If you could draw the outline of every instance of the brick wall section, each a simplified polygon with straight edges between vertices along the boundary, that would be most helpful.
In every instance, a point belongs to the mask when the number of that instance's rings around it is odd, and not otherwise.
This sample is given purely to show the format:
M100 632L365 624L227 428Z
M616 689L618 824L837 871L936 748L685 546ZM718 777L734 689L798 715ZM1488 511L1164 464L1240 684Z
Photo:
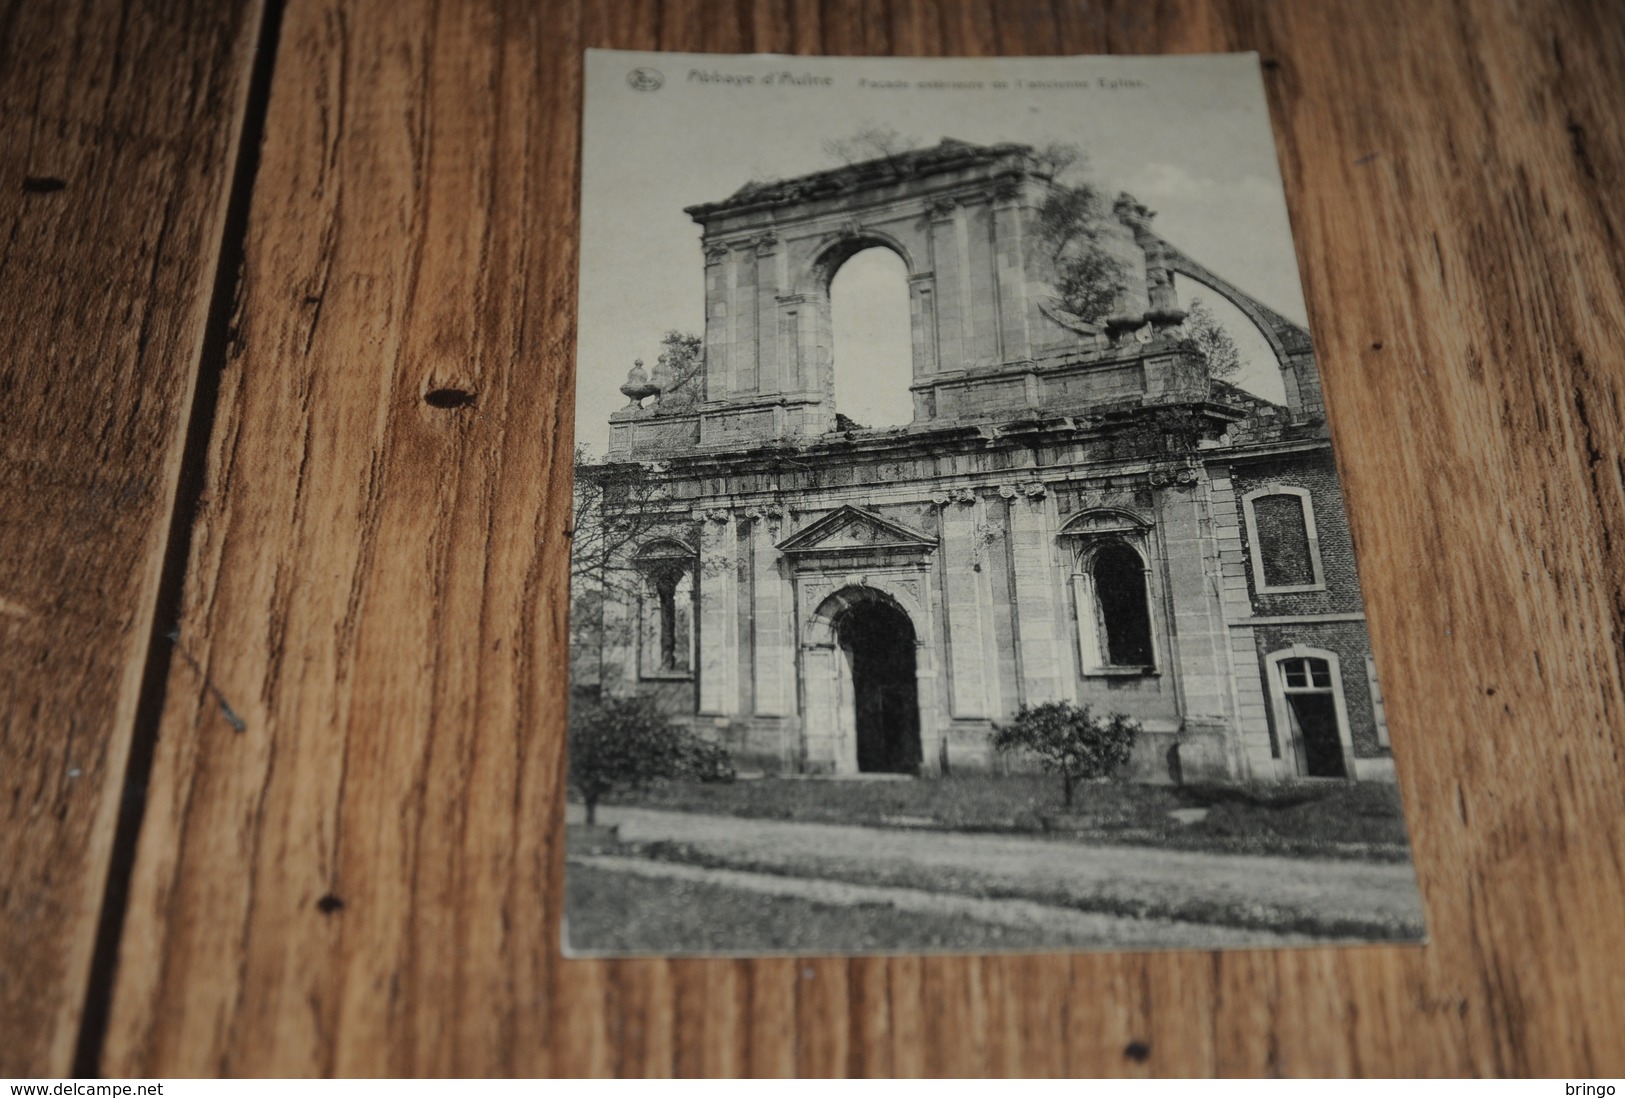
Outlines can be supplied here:
M1312 563L1312 547L1307 532L1308 526L1302 497L1285 494L1275 494L1255 498L1252 504L1262 555L1262 565L1266 579L1276 586L1297 586L1314 584L1315 578Z
M1339 479L1329 449L1314 453L1289 455L1264 461L1235 464L1232 469L1233 490L1238 509L1247 493L1274 485L1307 489L1310 493L1325 584L1324 591L1259 593L1260 578L1254 575L1250 542L1244 516L1239 524L1242 547L1242 566L1247 576L1254 614L1261 616L1363 611L1362 598Z
M1296 644L1327 650L1337 654L1351 737L1356 758L1385 757L1389 752L1378 744L1375 719L1365 661L1371 650L1365 624L1358 622L1266 626L1258 626L1254 631L1261 676L1269 674L1263 662L1265 657ZM1274 706L1268 706L1267 715L1275 741L1285 750L1288 731L1275 726ZM1274 687L1261 679L1266 698L1274 698Z

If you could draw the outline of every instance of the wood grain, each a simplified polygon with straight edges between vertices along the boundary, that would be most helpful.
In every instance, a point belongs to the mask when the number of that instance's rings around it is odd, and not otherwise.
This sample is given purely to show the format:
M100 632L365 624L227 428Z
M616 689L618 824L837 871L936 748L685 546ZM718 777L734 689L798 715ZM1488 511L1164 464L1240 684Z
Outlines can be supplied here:
M1625 1071L1625 841L1621 641L1625 605L1625 466L1620 451L1622 137L1612 109L1625 90L1625 29L1606 4L1197 1L1068 5L839 0L455 4L289 0L253 204L239 334L224 378L186 586L181 636L248 727L235 734L193 666L171 667L102 1068L112 1074L981 1074L1619 1074ZM564 962L558 958L565 575L580 52L587 45L844 53L1261 52L1432 934L1429 947L1208 954L839 960ZM439 386L475 394L465 408L432 408L421 398Z
M0 402L0 878L0 1076L61 1075L69 1071L92 962L181 465L221 244L260 6L85 0L71 4L0 4Z

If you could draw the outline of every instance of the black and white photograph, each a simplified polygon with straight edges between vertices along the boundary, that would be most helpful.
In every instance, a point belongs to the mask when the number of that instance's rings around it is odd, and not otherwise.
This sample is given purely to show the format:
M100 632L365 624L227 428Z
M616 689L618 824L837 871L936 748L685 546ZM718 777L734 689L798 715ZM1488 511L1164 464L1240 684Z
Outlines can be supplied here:
M1257 55L940 60L592 51L586 55L571 575L565 951L572 956L822 954L1256 948L1426 939L1378 675L1302 289Z

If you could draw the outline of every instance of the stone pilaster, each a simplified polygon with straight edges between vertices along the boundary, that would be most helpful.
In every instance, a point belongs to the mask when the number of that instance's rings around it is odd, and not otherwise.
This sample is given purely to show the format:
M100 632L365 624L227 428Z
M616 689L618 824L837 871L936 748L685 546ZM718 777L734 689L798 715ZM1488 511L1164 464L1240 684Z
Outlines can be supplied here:
M934 273L912 275L909 280L912 344L913 380L919 381L939 370L937 358L935 280Z
M754 595L753 614L755 638L754 686L755 712L761 716L786 716L794 711L795 639L793 628L793 590L775 542L779 520L777 506L747 510L747 517L752 519L751 546L754 559Z
M702 715L731 716L737 712L739 693L738 581L736 557L737 540L730 510L716 507L702 512L700 545L699 632L700 709Z
M994 240L993 263L999 311L999 356L1004 361L1028 359L1031 355L1031 344L1025 263L1025 220L1020 182L1013 180L1003 180L996 191L992 207Z
M967 491L968 499L952 499L942 506L941 516L945 627L950 673L950 710L953 718L988 718L998 716L997 654L993 646L991 594L986 572L980 568L983 504Z
M1280 763L1271 753L1267 711L1268 702L1263 685L1254 628L1236 624L1252 617L1236 494L1227 467L1213 471L1208 485L1214 541L1218 553L1220 598L1228 629L1231 666L1233 671L1235 723L1248 776L1259 778L1275 777Z
M930 207L930 234L932 259L936 281L936 327L937 369L942 370L958 370L965 366L964 325L968 312L968 287L964 283L964 262L961 251L962 236L959 205L953 200L939 200Z
M759 313L758 272L760 263L753 245L748 242L736 250L732 270L731 314L733 319L731 338L731 390L738 393L753 393L759 390L760 374L758 336Z
M1055 540L1045 490L1041 484L1030 483L1007 489L1009 557L1014 588L1022 699L1026 704L1075 699L1075 682L1068 656L1070 641L1062 634L1066 623L1064 596L1056 574L1054 556Z
M1167 591L1174 626L1170 640L1185 729L1181 744L1181 763L1186 778L1236 777L1241 765L1230 730L1233 719L1233 687L1230 639L1219 583L1219 554L1204 484L1191 470L1153 478L1161 481L1158 504L1159 522L1166 563Z
M805 294L786 294L777 296L775 303L777 310L777 345L775 356L779 390L783 392L805 391L810 385L805 367L807 314L812 305Z
M638 662L638 614L640 607L639 600L616 598L604 599L601 622L602 634L600 639L603 653L600 688L604 697L626 697L636 693L639 675Z
M1000 361L999 288L994 259L994 215L990 196L966 207L962 213L965 238L965 268L970 299L967 311L968 321L966 336L966 366Z
M741 299L741 307L750 314L749 353L754 364L754 387L763 394L783 391L783 381L778 365L778 334L779 314L777 298L782 286L780 276L782 248L777 234L770 230L756 236L743 262L749 263L754 256L749 300Z
M706 381L705 400L723 399L732 389L730 372L732 267L731 249L721 243L711 243L705 247L706 327L704 335Z

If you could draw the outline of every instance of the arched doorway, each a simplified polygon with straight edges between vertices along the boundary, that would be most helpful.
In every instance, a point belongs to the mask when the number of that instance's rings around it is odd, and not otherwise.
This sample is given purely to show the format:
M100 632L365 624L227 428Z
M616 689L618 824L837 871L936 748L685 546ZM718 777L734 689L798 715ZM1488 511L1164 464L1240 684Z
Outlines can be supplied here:
M856 743L858 772L918 774L921 758L915 630L904 611L880 599L864 599L847 608L836 621L836 633L845 664L843 683L851 686L842 702L848 708Z

